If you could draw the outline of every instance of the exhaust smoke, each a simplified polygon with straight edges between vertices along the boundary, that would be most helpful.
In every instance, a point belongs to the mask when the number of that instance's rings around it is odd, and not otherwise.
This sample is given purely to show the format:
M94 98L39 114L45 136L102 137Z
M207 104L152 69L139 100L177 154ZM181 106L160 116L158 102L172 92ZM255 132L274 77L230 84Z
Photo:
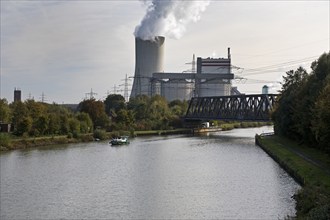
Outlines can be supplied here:
M137 26L134 33L135 37L145 40L153 40L157 36L167 36L172 38L179 39L184 33L186 29L186 25L191 22L197 22L200 18L200 14L205 11L210 2L209 0L197 1L190 1L168 0L153 0L149 1L143 1L148 3L147 13L142 20L140 25Z

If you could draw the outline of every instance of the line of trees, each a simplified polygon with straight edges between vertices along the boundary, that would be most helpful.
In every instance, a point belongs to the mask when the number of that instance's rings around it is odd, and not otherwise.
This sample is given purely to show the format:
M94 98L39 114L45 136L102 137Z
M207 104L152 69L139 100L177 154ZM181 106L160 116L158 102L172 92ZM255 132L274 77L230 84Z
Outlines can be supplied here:
M10 104L4 99L0 99L0 121L10 123L13 128L13 134L20 136L33 136L56 135L81 134L88 133L93 131L93 123L89 115L83 112L74 112L63 106L55 104L49 104L33 101L35 100L28 100L24 102L14 102Z
M272 115L272 118L274 122L274 129L276 134L282 135L313 147L318 148L327 152L330 153L330 57L329 53L325 53L319 57L319 59L311 64L312 73L308 73L305 69L301 67L294 71L292 70L287 72L283 82L278 103Z
M107 131L120 130L132 131L133 130L161 130L181 127L181 123L180 116L184 115L188 105L187 101L175 101L168 103L163 97L159 96L150 97L146 96L139 96L126 103L124 97L116 94L111 94L104 101L92 99L87 99L80 102L76 111L73 111L63 105L42 103L31 100L27 100L23 102L14 102L9 104L6 99L0 99L0 122L5 123L11 123L13 128L13 134L19 136L70 135L75 135L88 133L92 132L96 129L102 129Z

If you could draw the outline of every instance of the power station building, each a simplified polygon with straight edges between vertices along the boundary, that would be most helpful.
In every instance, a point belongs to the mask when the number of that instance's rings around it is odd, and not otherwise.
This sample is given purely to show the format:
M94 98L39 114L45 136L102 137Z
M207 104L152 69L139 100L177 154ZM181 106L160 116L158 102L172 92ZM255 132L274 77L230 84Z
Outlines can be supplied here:
M235 94L239 93L238 90L232 87L231 81L234 77L231 71L231 59L230 48L228 48L228 54L227 58L197 58L197 71L193 71L190 73L172 73L164 72L163 62L164 56L164 37L156 37L154 41L147 40L143 40L136 38L136 62L134 80L130 98L140 95L146 95L151 96L156 95L160 95L164 97L169 101L177 100L188 100L194 97L221 96Z

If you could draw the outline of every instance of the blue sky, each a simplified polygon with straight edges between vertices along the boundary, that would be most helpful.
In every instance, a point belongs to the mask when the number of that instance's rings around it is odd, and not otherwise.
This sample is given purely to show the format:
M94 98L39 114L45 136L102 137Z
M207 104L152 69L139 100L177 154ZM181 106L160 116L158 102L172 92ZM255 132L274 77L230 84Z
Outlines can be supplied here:
M45 94L48 103L79 103L93 87L97 99L104 99L109 92L113 92L114 85L119 89L123 89L125 74L133 77L135 64L134 43L134 29L140 23L146 12L146 5L141 1L128 0L104 1L91 0L87 1L11 1L1 0L1 98L6 98L9 102L13 102L13 92L15 87L22 89L22 98L26 99L30 96L40 101L41 93ZM178 40L166 36L165 49L165 70L169 72L181 72L191 68L187 63L192 61L192 54L202 57L227 57L227 47L231 47L232 55L232 64L240 68L234 70L237 76L248 78L248 80L234 80L233 84L241 91L247 93L260 93L263 85L268 84L273 92L280 88L278 83L285 71L296 68L300 65L309 68L311 62L323 53L329 51L330 1L212 1L196 23L192 22L187 24L185 33Z

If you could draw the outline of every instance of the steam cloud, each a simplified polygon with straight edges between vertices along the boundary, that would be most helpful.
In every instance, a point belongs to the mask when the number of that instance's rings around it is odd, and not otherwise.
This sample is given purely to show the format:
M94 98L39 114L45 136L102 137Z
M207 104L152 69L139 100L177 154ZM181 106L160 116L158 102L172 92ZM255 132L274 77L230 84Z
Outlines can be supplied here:
M148 5L147 13L141 22L141 24L137 26L134 33L135 37L138 37L144 40L153 40L157 36L166 36L178 39L182 36L186 29L186 25L191 22L196 22L200 19L200 15L206 8L210 2L209 0L194 1L176 0L152 0L150 1L144 0Z

